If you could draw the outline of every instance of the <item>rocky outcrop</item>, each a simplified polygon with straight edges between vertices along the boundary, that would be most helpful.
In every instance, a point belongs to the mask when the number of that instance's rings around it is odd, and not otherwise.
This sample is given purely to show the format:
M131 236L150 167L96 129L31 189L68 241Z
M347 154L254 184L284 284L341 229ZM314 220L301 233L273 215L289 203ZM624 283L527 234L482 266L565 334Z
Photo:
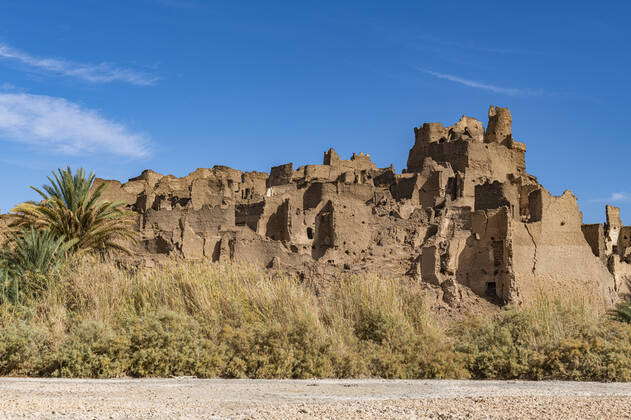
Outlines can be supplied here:
M622 227L611 209L607 224L583 226L576 198L569 192L554 197L525 171L525 145L512 138L512 116L508 109L491 106L486 130L476 118L464 117L450 127L431 122L414 129L415 139L404 173L396 173L393 167L377 168L368 154L359 153L344 161L332 148L324 153L323 164L303 166L295 169L291 163L271 168L271 173L245 172L222 166L197 170L182 178L146 171L125 183L97 179L97 184L106 184L105 199L124 201L137 215L137 228L142 238L138 251L148 263L168 255L215 261L243 261L265 267L294 271L303 276L333 277L340 272L378 272L385 275L409 276L439 291L444 301L456 304L464 293L472 293L499 304L523 302L543 288L563 290L585 289L594 291L607 305L613 302L622 287L631 258L631 228Z

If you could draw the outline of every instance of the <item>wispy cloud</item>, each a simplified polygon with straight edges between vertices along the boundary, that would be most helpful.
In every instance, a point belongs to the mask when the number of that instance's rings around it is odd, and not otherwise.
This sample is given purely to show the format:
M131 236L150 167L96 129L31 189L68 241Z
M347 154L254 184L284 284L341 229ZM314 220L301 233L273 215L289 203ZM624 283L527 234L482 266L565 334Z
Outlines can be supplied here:
M532 55L543 55L543 53L539 51L526 50L511 48L503 48L489 47L476 44L469 41L461 42L457 42L441 39L431 35L422 35L418 37L418 39L425 42L443 47L453 47L461 50L479 52L498 54L502 55L507 54Z
M180 8L196 8L200 7L200 5L197 1L191 0L155 0L157 3L163 6L169 7Z
M623 201L627 201L631 199L631 195L630 197L629 194L620 192L613 192L610 198L611 201L616 202Z
M466 86L490 91L496 93L514 96L539 96L544 94L543 90L524 89L518 88L502 87L485 83L462 78L458 76L436 72L424 69L418 69L421 71L434 77L454 82Z
M20 90L19 88L14 85L10 83L5 82L5 83L0 84L0 90L5 91L15 91Z
M45 152L51 151L65 154L80 155L95 153L105 153L134 158L144 158L149 156L148 138L142 134L134 133L121 124L108 120L94 110L86 109L62 98L25 94L0 94L0 139L42 146Z
M631 194L626 192L613 192L609 197L605 198L598 198L590 200L590 202L601 203L614 203L627 202L631 201Z
M13 48L0 42L0 60L12 61L31 68L50 73L76 78L90 82L97 83L122 82L144 86L153 84L159 79L155 76L130 69L118 67L110 63L86 64L69 61L64 59L35 57L27 53Z

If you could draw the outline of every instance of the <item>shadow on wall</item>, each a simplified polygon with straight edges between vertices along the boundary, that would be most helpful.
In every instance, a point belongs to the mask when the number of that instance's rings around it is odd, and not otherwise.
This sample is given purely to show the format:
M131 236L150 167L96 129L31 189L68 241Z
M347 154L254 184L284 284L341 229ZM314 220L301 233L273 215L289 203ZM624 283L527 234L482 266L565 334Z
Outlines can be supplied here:
M319 259L326 254L326 251L334 245L334 212L332 203L329 201L320 211L316 216L315 225L315 233L312 248L312 257L315 259Z

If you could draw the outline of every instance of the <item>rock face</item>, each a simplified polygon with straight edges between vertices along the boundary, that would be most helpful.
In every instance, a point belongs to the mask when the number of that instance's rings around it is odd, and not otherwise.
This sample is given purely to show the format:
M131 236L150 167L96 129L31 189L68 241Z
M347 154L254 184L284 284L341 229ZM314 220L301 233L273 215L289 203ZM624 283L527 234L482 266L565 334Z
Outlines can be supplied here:
M447 303L457 302L466 290L496 303L520 303L544 289L554 288L561 292L579 289L595 291L605 304L612 304L626 279L631 277L631 227L622 227L614 209L609 207L607 224L582 226L582 216L573 193L566 192L557 198L544 189L525 169L525 145L513 139L509 109L491 106L486 131L480 121L465 116L449 128L432 122L414 129L415 142L409 153L406 171L398 175L392 167L378 169L367 154L356 154L344 161L332 148L324 153L323 164L294 168L291 163L271 168L270 173L244 172L221 166L197 170L182 178L146 171L125 183L98 179L106 184L105 199L124 201L137 215L137 226L142 238L139 252L147 262L168 255L216 261L240 261L274 269L280 268L308 276L333 276L341 272L378 272L385 275L410 276L441 291L441 296Z

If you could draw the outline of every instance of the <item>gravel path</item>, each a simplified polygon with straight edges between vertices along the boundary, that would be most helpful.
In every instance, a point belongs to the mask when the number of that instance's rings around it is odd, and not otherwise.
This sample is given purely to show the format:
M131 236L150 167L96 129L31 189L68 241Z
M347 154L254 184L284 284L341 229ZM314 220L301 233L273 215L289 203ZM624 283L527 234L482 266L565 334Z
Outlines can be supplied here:
M490 381L318 380L202 380L185 378L171 379L70 380L56 379L0 378L0 417L5 418L157 418L394 418L430 418L441 419L464 418L535 418L539 419L596 418L631 418L631 384L619 384L560 382Z

